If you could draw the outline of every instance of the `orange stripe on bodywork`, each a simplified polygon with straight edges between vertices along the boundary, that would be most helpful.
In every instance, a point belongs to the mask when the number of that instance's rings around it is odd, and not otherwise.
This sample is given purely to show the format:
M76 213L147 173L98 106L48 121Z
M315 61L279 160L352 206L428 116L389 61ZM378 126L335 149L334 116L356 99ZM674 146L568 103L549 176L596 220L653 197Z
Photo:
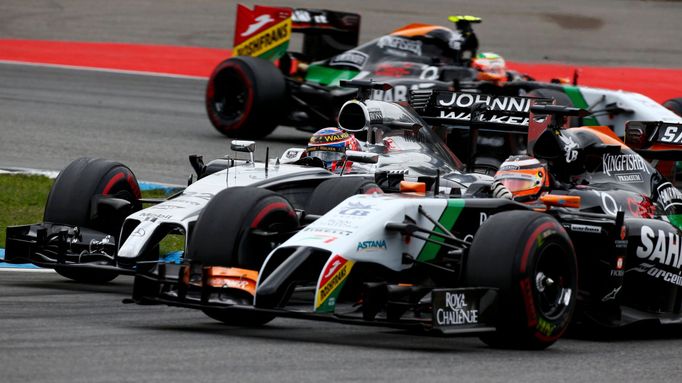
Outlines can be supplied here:
M682 150L680 145L669 144L659 143L655 143L649 147L645 148L645 149L654 151L673 150Z
M253 270L229 267L220 267L214 266L212 267L208 267L208 279L207 284L212 287L223 288L233 288L245 291L255 297L256 287L258 277L258 272Z
M392 32L391 35L395 35L405 37L409 37L422 36L428 33L438 29L449 30L449 29L441 26L435 25L415 23L414 24L410 24L400 28Z
M547 194L540 197L540 201L548 207L553 206L560 207L579 208L581 203L581 197L579 196L560 195L554 194Z
M422 193L426 193L426 184L423 182L419 182L401 181L399 186L400 188L400 193L409 192Z
M624 144L621 139L617 136L613 130L607 126L587 126L585 127L596 131L597 131L610 137L618 141L622 144Z
M630 149L613 131L611 131L608 127L604 126L584 126L586 127L569 128L574 131L578 131L589 132L596 135L599 140L603 143L609 145L618 145L623 148Z

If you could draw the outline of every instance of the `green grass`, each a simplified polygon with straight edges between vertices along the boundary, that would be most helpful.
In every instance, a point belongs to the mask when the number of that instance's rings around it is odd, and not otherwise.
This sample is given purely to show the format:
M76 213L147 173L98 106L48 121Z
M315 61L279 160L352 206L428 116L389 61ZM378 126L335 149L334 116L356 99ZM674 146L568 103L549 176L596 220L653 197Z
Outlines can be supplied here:
M7 226L36 223L42 220L44 208L50 188L53 182L50 178L43 176L0 174L0 247L4 247L5 243L5 231Z
M0 174L0 248L5 248L6 226L30 224L41 222L47 197L54 180L44 176L8 174ZM161 242L161 253L165 254L171 251L182 250L185 236L173 235L168 237ZM144 198L163 198L167 196L163 189L142 192Z

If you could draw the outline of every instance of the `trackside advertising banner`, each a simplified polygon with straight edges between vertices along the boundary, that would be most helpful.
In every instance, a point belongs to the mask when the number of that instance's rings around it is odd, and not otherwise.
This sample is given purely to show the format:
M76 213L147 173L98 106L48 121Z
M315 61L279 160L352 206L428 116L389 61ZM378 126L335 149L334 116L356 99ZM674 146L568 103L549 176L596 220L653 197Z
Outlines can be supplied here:
M246 56L259 57L270 60L278 59L288 49L292 28L292 10L288 8L257 6L252 10L242 4L238 4L237 13L237 20L235 27L233 55L238 56Z

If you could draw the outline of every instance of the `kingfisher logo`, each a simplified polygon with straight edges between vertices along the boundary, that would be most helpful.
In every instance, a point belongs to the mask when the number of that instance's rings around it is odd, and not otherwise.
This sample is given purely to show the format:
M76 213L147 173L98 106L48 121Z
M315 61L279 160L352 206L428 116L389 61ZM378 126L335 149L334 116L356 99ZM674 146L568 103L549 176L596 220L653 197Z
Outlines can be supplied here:
M375 241L368 241L358 242L357 246L356 251L361 252L382 250L387 250L387 245L385 240L379 240Z

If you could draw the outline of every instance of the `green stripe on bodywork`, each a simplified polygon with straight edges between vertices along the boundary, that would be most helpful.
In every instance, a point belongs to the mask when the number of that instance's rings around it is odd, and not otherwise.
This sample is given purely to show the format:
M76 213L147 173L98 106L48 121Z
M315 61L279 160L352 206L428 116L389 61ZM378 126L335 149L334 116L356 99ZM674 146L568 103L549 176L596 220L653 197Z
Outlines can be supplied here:
M585 109L589 109L589 107L578 87L574 86L563 86L564 91L570 99L574 107ZM599 125L598 121L593 117L583 117L583 124L590 126L595 126Z
M682 229L682 214L672 214L674 215L669 215L667 216L669 220L672 225L679 229Z
M441 225L447 229L451 229L453 227L465 205L465 201L460 199L452 199L448 201L445 209L438 220ZM436 243L427 242L422 249L417 258L417 260L424 262L432 260L436 257L442 246ZM442 243L444 239L436 235L431 234L428 238L433 241ZM438 233L442 233L444 232L435 226L434 231Z
M321 85L330 86L338 86L340 80L349 80L355 77L360 72L353 70L341 70L319 65L311 65L308 69L306 76L306 81L315 82Z
M274 61L280 58L285 54L288 49L289 44L290 43L286 42L270 50L265 52L259 56L258 57L271 61Z

